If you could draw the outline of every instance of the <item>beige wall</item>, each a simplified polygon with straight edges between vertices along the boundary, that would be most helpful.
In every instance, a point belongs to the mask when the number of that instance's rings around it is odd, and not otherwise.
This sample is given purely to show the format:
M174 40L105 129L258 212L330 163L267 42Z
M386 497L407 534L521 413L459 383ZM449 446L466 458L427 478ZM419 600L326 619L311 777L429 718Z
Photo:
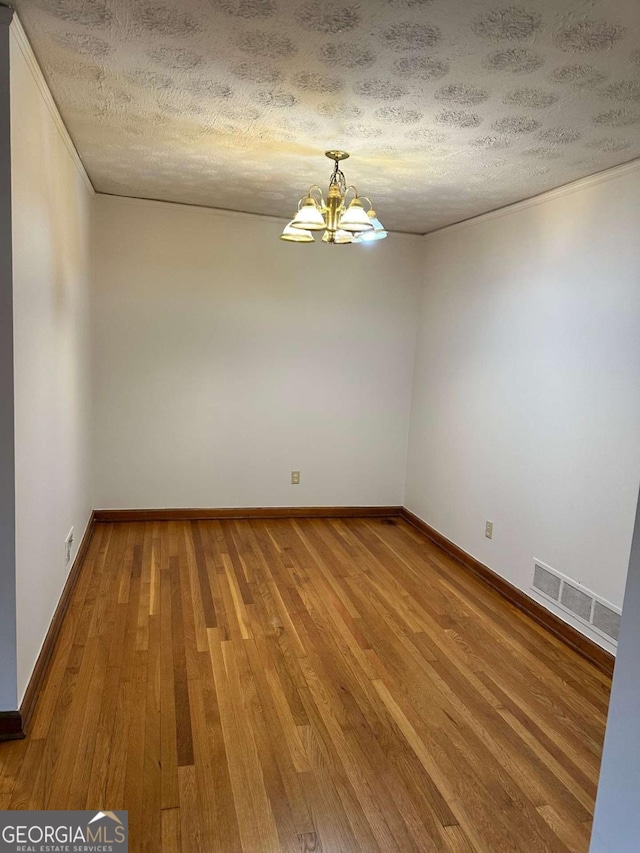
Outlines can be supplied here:
M410 509L447 537L529 594L535 556L619 607L622 602L640 474L640 206L640 167L619 171L614 179L588 182L579 189L553 194L542 202L444 231L426 240L405 501ZM494 539L484 537L485 519L494 521Z
M87 523L91 507L88 452L89 426L88 414L89 396L88 361L90 213L92 197L69 147L69 140L14 20L11 32L12 209L13 219L15 400L17 648L18 703L22 698L71 565L65 563L64 540L73 526L76 550Z
M179 507L398 504L402 502L422 246L420 238L396 235L383 242L359 246L293 245L280 242L281 221L189 207L97 196L95 222L93 323L94 365L94 499L96 507ZM302 471L301 486L290 485L291 470Z

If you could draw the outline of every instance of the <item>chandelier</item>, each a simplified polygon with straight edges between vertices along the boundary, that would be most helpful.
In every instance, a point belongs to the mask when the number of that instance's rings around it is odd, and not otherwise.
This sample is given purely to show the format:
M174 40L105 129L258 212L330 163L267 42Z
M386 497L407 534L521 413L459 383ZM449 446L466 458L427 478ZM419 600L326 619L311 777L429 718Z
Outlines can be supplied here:
M324 231L321 242L336 245L367 242L384 239L388 233L378 218L369 198L359 196L357 188L351 185L347 186L344 174L338 164L349 157L348 153L336 150L325 151L325 156L334 161L334 168L330 179L327 199L324 198L321 188L317 185L312 185L305 196L299 200L297 214L285 227L280 238L285 241L299 243L307 243L314 242L314 232ZM353 192L353 198L347 204L347 196ZM368 203L368 210L363 205L363 201Z

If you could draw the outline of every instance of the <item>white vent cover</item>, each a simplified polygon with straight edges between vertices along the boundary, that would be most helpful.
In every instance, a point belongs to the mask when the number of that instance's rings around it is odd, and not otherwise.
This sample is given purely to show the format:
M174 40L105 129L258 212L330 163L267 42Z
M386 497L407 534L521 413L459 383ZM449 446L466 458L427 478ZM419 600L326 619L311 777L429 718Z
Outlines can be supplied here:
M611 641L617 644L620 624L620 610L581 585L539 561L535 559L532 588L555 604L559 608L571 614Z

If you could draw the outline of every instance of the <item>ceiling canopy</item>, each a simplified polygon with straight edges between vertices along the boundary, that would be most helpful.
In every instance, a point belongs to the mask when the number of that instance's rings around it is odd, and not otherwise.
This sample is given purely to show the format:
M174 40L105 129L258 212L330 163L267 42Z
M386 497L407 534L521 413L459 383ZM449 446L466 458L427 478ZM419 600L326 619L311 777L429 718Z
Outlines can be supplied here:
M453 223L640 156L640 7L637 0L530 0L522 4L485 0L364 0L360 2L273 0L14 0L64 119L97 191L287 216L304 188L324 177L326 148L345 148L355 155L349 178L368 188L388 229L422 233Z

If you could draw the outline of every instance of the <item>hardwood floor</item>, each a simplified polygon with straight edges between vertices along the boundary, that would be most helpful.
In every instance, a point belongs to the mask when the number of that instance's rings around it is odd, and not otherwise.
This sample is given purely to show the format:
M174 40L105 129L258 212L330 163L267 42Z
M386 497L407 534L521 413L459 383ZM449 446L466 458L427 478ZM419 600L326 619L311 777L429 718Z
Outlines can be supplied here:
M131 851L220 851L226 853L393 851L558 851L587 852L610 684L609 679L454 563L401 519L293 519L98 524L26 740L0 744L0 808L80 808L129 809Z

